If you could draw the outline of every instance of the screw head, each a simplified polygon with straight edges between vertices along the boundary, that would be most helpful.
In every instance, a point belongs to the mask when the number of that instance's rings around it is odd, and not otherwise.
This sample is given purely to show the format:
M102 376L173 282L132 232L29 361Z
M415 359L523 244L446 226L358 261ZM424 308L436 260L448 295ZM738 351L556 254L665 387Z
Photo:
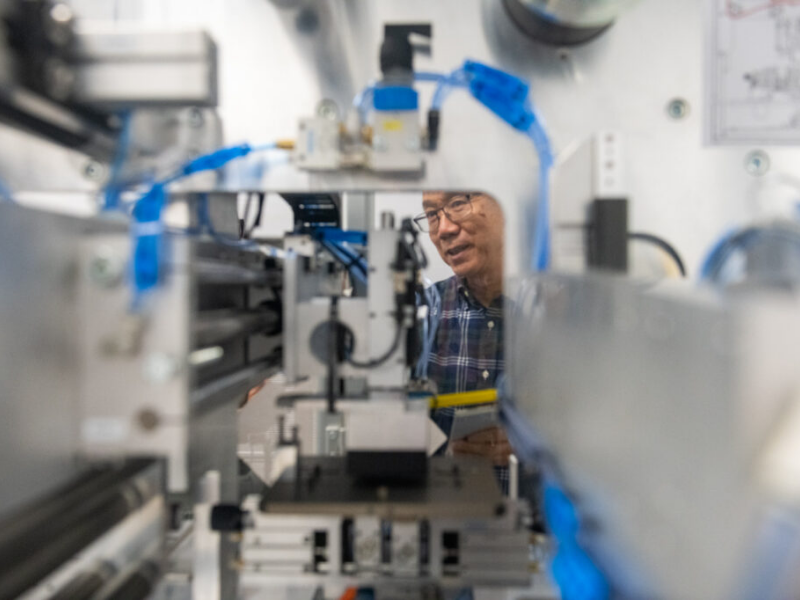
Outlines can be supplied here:
M194 107L189 110L188 117L188 123L190 127L198 129L204 126L205 120L204 116L202 112L199 108Z
M76 77L72 68L63 61L59 59L51 58L46 63L44 69L44 75L45 85L48 93L52 98L62 101L67 100L71 95L75 83Z
M767 173L770 168L770 159L768 154L762 150L753 150L746 155L744 165L747 172L754 176L761 176Z
M387 144L385 140L382 136L374 134L372 140L372 146L375 151L386 151L388 148Z
M94 253L89 264L89 276L92 282L101 287L108 288L112 288L118 285L122 281L124 272L124 266L123 262L110 248L104 247L100 247Z
M338 121L340 118L340 111L336 102L326 97L319 102L316 108L316 112L317 116L334 121Z
M73 36L72 26L74 21L74 13L70 7L64 3L57 3L51 9L49 13L49 21L46 22L45 31L49 41L58 46L66 46L71 40Z
M74 14L70 6L64 3L58 3L53 6L50 12L50 16L52 20L58 23L68 23L72 21L74 17Z
M672 119L679 120L685 118L689 112L689 104L684 98L674 98L667 104L667 113Z
M143 367L143 374L146 379L152 383L161 384L165 383L174 377L178 369L177 361L170 355L162 352L153 352L145 357Z
M149 409L143 409L138 413L137 418L140 427L146 431L151 431L157 428L161 422L158 414L155 410L147 408Z
M103 179L105 173L105 169L102 164L93 160L89 160L85 165L83 171L84 176L88 179L95 181L99 181Z
M421 146L421 142L419 137L415 135L412 135L407 138L405 145L406 149L411 152L416 152L420 150Z

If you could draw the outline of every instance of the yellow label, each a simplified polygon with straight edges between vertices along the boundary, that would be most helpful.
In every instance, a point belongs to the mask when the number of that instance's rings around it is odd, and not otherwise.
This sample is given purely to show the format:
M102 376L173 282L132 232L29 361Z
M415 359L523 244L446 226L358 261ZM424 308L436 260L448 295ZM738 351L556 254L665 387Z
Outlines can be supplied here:
M397 119L390 119L383 122L383 129L386 131L402 131L403 127L402 121Z

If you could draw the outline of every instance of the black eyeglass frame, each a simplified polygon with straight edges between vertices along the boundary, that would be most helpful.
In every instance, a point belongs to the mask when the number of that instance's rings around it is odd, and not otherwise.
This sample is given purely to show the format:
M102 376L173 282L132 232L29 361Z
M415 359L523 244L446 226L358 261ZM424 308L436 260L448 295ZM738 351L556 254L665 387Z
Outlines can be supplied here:
M443 206L433 211L426 211L412 219L419 230L425 233L438 230L438 225L440 220L439 213L444 213L447 218L452 222L457 224L467 219L472 213L472 204L473 198L478 194L456 194L449 199ZM468 207L467 212L455 219L447 209L454 202L460 199L465 199ZM436 217L436 226L432 228L430 218L427 212L433 212Z

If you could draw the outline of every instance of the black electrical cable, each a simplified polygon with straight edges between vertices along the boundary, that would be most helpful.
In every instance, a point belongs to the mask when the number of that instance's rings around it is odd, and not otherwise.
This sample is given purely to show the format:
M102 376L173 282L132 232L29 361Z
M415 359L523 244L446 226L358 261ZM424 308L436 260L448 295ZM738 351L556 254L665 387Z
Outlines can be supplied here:
M260 225L266 200L266 196L263 192L258 195L258 205L255 217L251 226L243 232L243 239L249 239L252 235L256 228ZM245 228L246 226L246 217L245 219Z
M687 274L684 263L680 255L672 245L664 239L652 234L639 232L628 232L628 239L642 241L657 246L667 253L673 260L677 266L680 272L682 277L686 277Z
M363 257L359 255L355 256L349 261L344 260L332 247L331 243L326 241L320 241L322 247L333 257L339 262L349 271L356 267L366 278L367 273L361 261Z
M386 362L395 352L399 346L401 340L403 328L402 323L398 321L394 339L390 348L388 351L379 357L366 362L360 362L353 359L351 354L348 354L347 360L353 367L368 369L376 368Z

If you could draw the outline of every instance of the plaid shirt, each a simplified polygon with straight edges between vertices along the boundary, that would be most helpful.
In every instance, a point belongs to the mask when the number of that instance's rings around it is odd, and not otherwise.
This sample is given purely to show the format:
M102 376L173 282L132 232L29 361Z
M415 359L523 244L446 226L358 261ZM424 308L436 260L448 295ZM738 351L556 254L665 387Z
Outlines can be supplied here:
M438 327L428 364L428 379L436 384L438 393L443 394L495 388L504 370L503 345L503 296L494 300L489 307L485 307L476 300L462 282L455 276L436 284L441 298L441 310L439 315L432 315L434 322L438 321ZM433 419L448 437L453 423L454 408L445 408L434 411ZM503 492L508 492L508 468L495 468Z

